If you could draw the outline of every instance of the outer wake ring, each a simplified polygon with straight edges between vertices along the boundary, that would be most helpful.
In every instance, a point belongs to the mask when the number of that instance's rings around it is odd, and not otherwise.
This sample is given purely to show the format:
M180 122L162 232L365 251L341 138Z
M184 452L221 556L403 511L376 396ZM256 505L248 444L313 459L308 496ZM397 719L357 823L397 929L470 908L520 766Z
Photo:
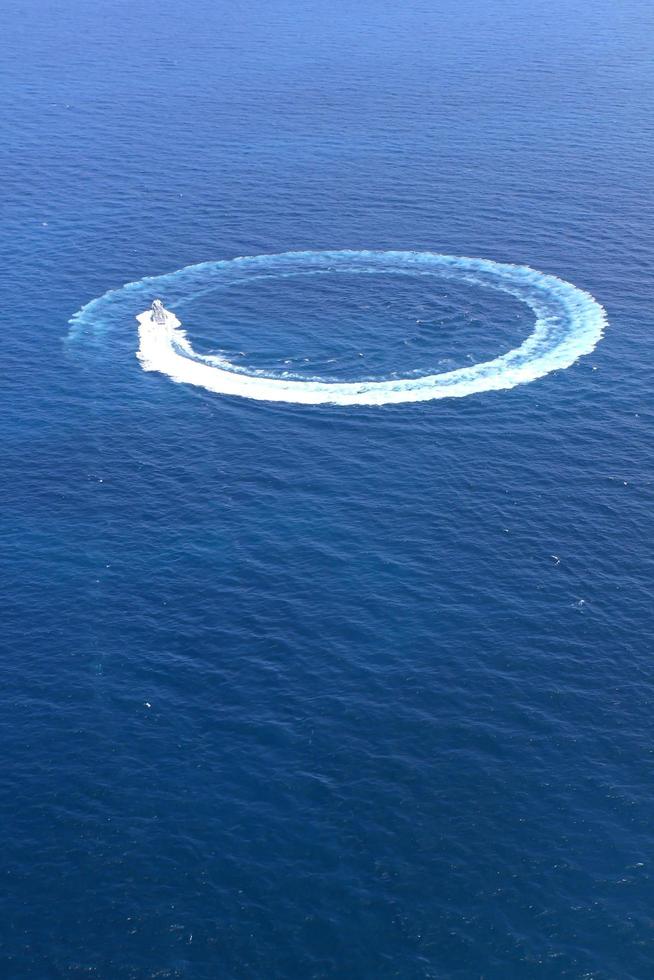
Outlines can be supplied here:
M186 267L173 273L134 282L94 300L74 315L72 322L78 326L95 319L125 293L135 301L137 293L147 302L160 293L165 300L170 291L182 300L191 293L263 275L290 276L302 272L400 272L456 279L509 293L526 303L537 316L533 331L522 344L500 357L443 373L414 378L341 383L322 379L302 380L245 373L227 361L196 354L176 318L171 316L164 327L153 323L148 313L138 316L140 345L137 355L144 370L161 372L177 382L192 384L214 392L263 400L310 404L377 405L465 396L486 391L512 388L573 364L578 358L592 351L602 336L606 321L605 310L590 294L561 279L523 266L432 253L383 251L330 251L326 252L295 252L239 258Z

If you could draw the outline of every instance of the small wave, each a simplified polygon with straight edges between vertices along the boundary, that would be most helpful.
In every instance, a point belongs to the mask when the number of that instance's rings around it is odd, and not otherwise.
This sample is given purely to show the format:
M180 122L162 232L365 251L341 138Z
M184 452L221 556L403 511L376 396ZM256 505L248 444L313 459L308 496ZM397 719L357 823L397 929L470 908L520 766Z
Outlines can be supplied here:
M266 277L272 278L345 272L428 275L457 280L511 294L527 304L537 317L532 332L521 345L494 359L441 373L417 377L343 382L320 378L302 379L251 370L232 364L226 357L197 354L176 317L170 317L165 327L153 324L148 313L138 316L140 345L137 355L144 370L161 372L177 382L191 384L213 392L262 400L308 404L379 405L467 396L486 391L512 388L568 367L595 348L607 323L603 307L588 293L563 280L525 266L425 252L387 251L327 251L323 252L293 252L203 263L157 277L150 277L109 292L83 307L70 321L78 332L125 297L147 301L160 293L172 309L201 293L230 284Z

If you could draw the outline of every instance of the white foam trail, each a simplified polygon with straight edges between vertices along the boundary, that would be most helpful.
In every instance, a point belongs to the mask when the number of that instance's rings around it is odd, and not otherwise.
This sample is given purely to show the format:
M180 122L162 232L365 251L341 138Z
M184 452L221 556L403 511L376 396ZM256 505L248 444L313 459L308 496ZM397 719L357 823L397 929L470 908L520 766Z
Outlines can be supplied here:
M138 315L140 344L137 355L145 371L159 371L177 382L199 386L213 392L262 400L309 404L378 405L465 396L484 391L506 389L535 380L555 370L569 367L580 357L591 352L601 338L606 322L605 310L590 294L556 277L523 266L425 252L337 251L288 253L248 257L187 267L174 273L129 284L122 290L152 294L155 288L166 298L166 288L183 286L182 297L192 294L199 286L213 288L267 275L274 277L335 272L394 273L441 276L507 292L527 303L537 317L532 334L518 347L497 358L443 373L416 378L381 381L341 382L320 379L300 380L245 372L225 359L200 355L194 351L177 318L171 316L165 326L153 324L149 312ZM118 289L86 305L72 320L77 325L100 311L124 291Z

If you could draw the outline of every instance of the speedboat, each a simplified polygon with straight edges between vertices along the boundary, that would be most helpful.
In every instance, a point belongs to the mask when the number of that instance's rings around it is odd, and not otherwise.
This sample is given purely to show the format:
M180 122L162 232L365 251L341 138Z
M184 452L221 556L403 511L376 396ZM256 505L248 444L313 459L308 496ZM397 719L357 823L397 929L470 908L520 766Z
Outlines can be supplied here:
M159 299L155 299L152 304L151 309L151 321L160 325L165 325L167 319L170 314L164 307L162 301Z

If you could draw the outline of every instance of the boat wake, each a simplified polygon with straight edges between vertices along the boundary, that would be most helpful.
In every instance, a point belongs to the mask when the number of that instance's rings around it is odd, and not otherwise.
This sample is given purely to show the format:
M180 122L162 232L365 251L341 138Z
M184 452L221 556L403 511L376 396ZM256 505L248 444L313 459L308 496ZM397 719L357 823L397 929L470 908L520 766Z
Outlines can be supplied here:
M453 279L511 294L530 306L536 318L533 331L521 345L497 358L443 373L405 379L347 382L318 378L304 380L242 370L225 359L196 353L176 316L170 312L163 323L154 321L150 310L138 316L140 345L137 355L144 370L160 372L175 381L202 387L213 392L262 400L309 404L378 405L465 396L486 391L513 388L572 365L578 358L591 352L602 336L606 321L605 310L590 294L561 279L524 266L424 252L388 251L326 251L287 253L238 258L190 266L162 276L143 279L110 292L86 305L70 321L79 330L122 301L128 298L133 310L137 297L149 303L155 295L163 295L173 310L212 289L254 279L342 273L407 274Z

